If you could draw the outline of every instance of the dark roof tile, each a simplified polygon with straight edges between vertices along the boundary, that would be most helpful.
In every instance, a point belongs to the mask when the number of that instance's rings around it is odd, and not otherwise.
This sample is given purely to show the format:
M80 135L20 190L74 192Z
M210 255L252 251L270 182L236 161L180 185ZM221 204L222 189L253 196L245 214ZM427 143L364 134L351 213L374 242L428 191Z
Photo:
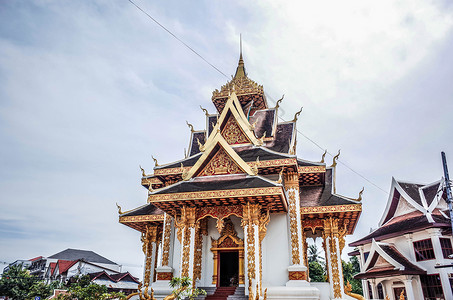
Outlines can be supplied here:
M92 251L86 250L84 250L72 249L69 248L65 250L48 257L49 258L63 260L75 261L78 260L83 259L84 261L96 263L110 264L114 264L116 265L117 264L96 253Z

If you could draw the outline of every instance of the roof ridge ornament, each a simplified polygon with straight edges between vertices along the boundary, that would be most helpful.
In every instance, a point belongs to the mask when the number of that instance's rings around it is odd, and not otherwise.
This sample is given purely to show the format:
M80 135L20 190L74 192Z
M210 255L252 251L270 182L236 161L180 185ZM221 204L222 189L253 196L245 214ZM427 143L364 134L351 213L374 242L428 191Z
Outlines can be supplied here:
M339 158L341 149L339 149L338 152L338 154L333 157L333 161L331 166L329 167L336 167L338 158Z
M187 124L191 131L192 132L194 132L195 131L193 125L191 124L186 120L186 124Z
M364 186L361 191L360 191L357 199L355 200L357 201L361 201L362 199L362 195L364 191Z
M292 122L296 122L297 121L299 116L301 113L303 109L303 107L301 107L301 108L295 115L293 120L292 121Z
M207 109L204 108L200 105L201 110L205 113L206 116L209 116L209 114L207 110Z
M139 167L142 173L142 177L145 177L146 176L145 171L141 166L140 164Z
M158 162L156 158L155 159L153 155L152 158L155 164L155 167L159 166Z
M120 205L119 206L117 202L116 205L118 210L118 214L121 214L119 215L123 214L122 209Z
M277 181L278 184L281 184L283 181L283 173L285 168L284 165L281 169L280 173L279 174L279 179Z
M325 157L327 153L327 149L326 149L322 156L322 158L320 162L321 163L325 163Z
M283 101L285 94L283 94L281 98L281 99L278 100L276 104L275 109L278 109L280 107L280 103Z
M255 163L251 168L253 172L253 173L255 176L258 175L259 170L258 169L259 161L259 157L258 155Z
M197 138L197 142L199 147L200 152L204 152L205 150L205 146L200 142L199 138Z

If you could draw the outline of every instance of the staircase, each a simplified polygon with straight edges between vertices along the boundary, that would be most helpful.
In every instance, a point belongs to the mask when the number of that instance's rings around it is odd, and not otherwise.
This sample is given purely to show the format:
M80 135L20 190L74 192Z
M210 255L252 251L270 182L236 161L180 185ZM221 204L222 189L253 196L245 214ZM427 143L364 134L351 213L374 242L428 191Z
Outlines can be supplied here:
M193 300L248 300L248 297L245 296L245 288L243 287L198 287L201 289L205 290L207 294L206 296L204 295L200 295Z
M206 296L205 300L227 300L231 294L232 295L235 294L236 288L237 287L219 287L215 290L214 294Z

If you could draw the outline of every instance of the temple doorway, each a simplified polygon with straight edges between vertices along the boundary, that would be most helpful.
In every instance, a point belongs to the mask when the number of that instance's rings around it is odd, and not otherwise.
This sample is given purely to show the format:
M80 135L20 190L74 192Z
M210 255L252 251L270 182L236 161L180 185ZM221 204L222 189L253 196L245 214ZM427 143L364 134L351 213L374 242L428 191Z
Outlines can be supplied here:
M219 286L223 287L234 286L238 286L239 280L239 251L219 251Z

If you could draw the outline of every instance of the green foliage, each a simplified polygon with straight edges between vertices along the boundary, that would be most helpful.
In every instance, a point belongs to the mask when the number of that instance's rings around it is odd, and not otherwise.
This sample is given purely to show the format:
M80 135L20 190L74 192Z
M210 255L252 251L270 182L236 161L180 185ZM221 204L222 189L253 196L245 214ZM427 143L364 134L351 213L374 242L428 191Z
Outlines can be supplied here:
M107 287L103 285L99 285L90 281L89 275L79 277L74 277L70 282L67 288L68 292L68 295L59 295L57 299L62 300L70 300L74 299L83 300L95 300L118 299L124 299L126 298L124 294L114 292L109 294Z
M7 296L14 300L23 300L34 299L34 297L39 296L43 299L47 298L51 295L53 291L54 285L47 285L36 277L29 274L28 270L22 268L22 266L12 266L7 273L6 271L0 280L0 296Z
M325 282L326 280L326 273L325 268L320 262L316 261L311 261L313 262L309 262L309 275L311 282Z
M345 285L347 281L349 281L352 287L352 293L363 295L361 280L355 279L354 280L353 276L360 272L360 268L359 263L357 257L354 256L350 258L349 262L342 261L344 279Z
M173 277L170 282L170 285L173 289L172 293L174 294L177 300L188 298L192 300L198 296L199 295L206 295L206 291L202 290L203 289L193 288L191 287L192 283L192 280L188 277L183 277L181 278L177 277Z

